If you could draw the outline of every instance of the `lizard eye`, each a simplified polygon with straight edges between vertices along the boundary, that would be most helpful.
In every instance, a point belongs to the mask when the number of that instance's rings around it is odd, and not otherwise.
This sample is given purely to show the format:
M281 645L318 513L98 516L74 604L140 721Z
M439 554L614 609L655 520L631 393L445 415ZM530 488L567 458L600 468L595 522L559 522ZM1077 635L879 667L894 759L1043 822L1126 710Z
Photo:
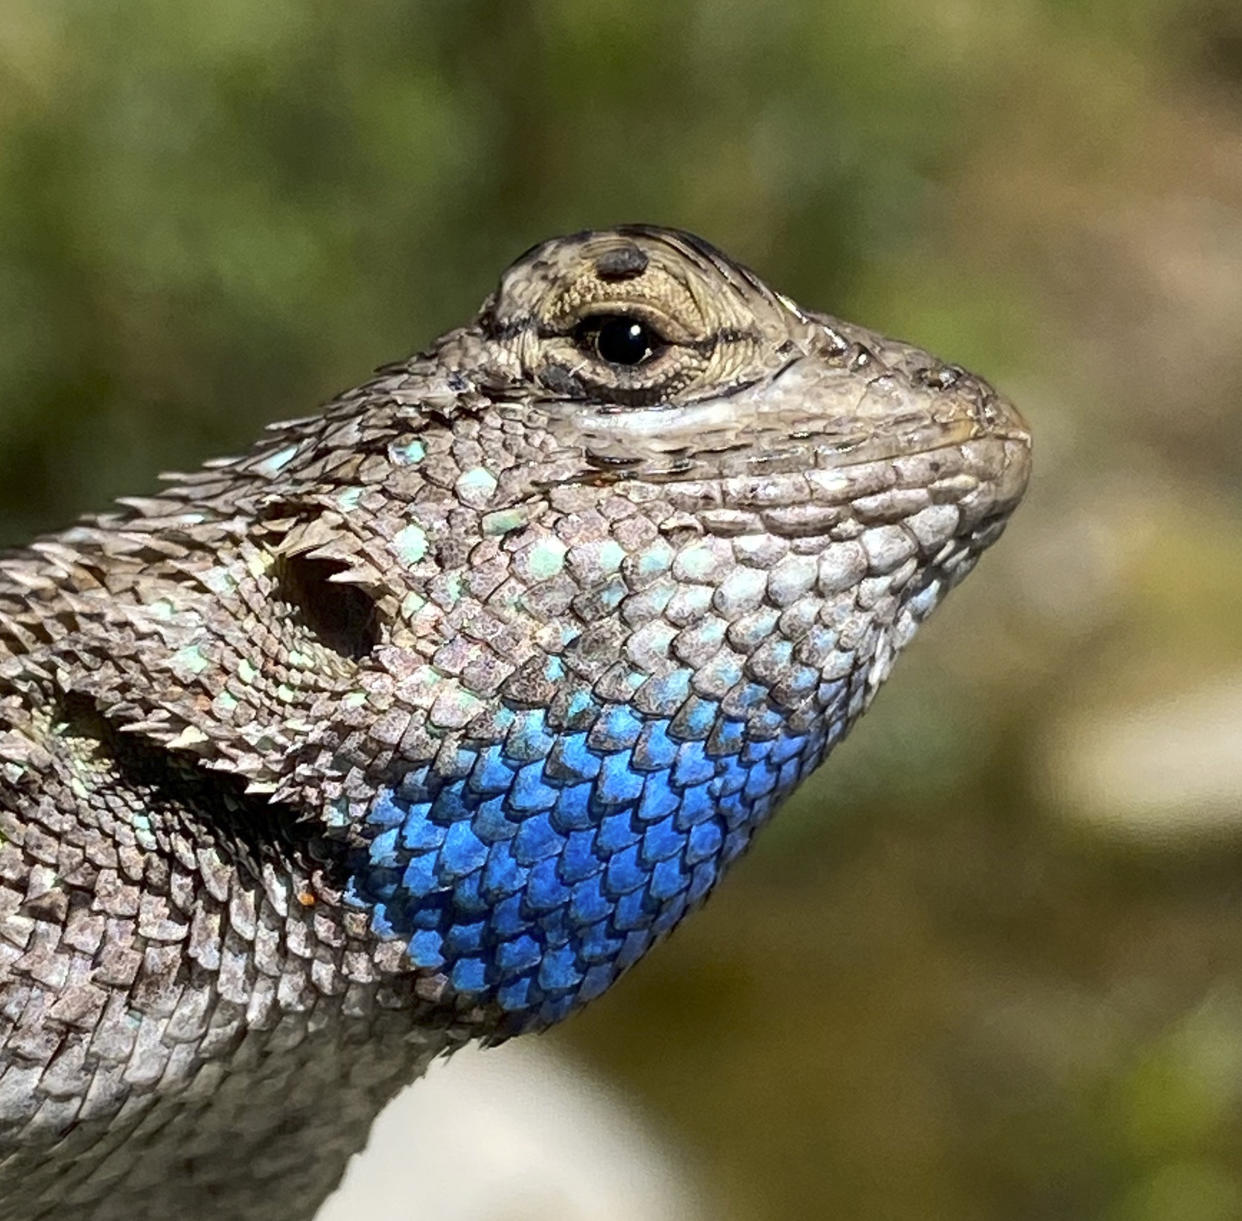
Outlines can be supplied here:
M579 347L595 355L601 360L611 365L625 367L634 367L642 364L666 346L664 339L650 326L633 318L622 315L604 315L587 318L576 329L574 337Z

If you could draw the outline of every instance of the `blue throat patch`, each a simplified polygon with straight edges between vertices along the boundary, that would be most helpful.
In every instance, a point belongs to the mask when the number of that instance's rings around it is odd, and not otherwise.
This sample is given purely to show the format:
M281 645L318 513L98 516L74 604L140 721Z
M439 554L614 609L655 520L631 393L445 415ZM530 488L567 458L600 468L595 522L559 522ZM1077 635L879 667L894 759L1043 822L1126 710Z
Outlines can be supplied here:
M441 763L412 770L396 788L382 789L363 820L370 851L347 882L346 902L370 911L371 928L378 937L403 941L414 966L443 975L461 999L500 1006L512 1033L553 1023L603 991L708 893L725 867L746 848L754 830L835 742L841 731L828 723L808 737L778 732L766 740L745 740L743 723L713 716L698 726L645 716L626 704L604 706L590 731L551 730L542 709L502 711L503 739L475 748L463 744L451 775Z

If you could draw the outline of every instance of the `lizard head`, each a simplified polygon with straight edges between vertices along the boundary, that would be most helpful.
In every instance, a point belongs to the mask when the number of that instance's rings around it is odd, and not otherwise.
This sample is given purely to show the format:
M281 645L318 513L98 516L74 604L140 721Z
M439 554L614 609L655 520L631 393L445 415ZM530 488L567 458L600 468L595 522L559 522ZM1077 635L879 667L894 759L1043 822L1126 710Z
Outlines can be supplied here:
M548 241L518 259L472 322L329 404L322 417L280 425L249 456L214 464L160 496L67 536L78 572L88 550L110 557L78 600L107 585L109 629L83 682L110 717L203 768L233 773L323 832L321 894L391 950L388 968L413 975L420 998L494 1034L549 1024L602 991L701 900L785 795L816 767L862 712L917 627L998 535L1026 487L1030 439L1016 410L981 379L910 346L797 306L702 240L674 231L634 226Z
M439 492L420 489L393 529L417 529L411 562L392 559L416 588L399 655L405 684L394 780L349 799L366 801L367 862L351 876L349 898L369 912L376 932L399 941L442 998L501 1011L501 1030L549 1023L602 990L703 897L783 797L821 761L865 707L919 623L998 534L1026 485L1030 442L1020 415L982 380L916 349L800 308L706 243L682 232L630 227L556 240L531 249L508 270L476 319L408 368L417 465Z

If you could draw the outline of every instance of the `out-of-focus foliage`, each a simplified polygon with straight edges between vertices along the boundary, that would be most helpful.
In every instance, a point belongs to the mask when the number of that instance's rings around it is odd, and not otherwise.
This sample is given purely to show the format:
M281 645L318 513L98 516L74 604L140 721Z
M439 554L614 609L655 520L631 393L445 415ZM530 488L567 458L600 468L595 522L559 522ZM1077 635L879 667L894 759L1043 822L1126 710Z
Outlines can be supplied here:
M1242 1215L1242 385L1242 12L1223 0L910 0L873 4L465 0L171 4L164 0L7 0L0 18L0 538L12 542L251 438L263 421L296 414L466 316L510 257L548 233L637 218L701 231L800 300L909 337L988 373L1024 406L1037 434L1036 481L1009 534L913 649L858 735L779 819L706 909L593 1009L556 1034L616 1074L697 1154L721 1216L752 1221L807 1217L1224 1221Z

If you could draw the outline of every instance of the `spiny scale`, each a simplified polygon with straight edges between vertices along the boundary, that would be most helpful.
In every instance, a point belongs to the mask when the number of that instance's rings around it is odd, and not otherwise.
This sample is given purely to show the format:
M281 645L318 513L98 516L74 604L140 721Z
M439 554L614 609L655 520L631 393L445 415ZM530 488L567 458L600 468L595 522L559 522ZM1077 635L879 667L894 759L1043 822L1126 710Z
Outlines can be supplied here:
M848 731L921 621L1001 530L1026 485L1030 442L1020 416L983 381L911 347L795 306L702 241L675 231L633 227L546 242L518 260L472 322L330 404L323 415L275 426L248 456L221 461L5 559L0 586L0 1197L20 1217L309 1217L386 1099L435 1055L473 1037L494 1038L549 1024L600 993L702 899L776 806Z

